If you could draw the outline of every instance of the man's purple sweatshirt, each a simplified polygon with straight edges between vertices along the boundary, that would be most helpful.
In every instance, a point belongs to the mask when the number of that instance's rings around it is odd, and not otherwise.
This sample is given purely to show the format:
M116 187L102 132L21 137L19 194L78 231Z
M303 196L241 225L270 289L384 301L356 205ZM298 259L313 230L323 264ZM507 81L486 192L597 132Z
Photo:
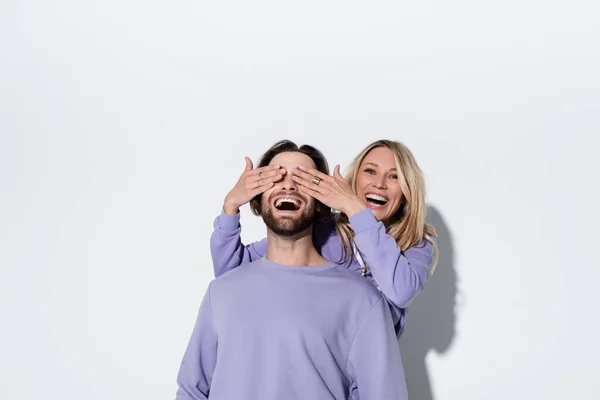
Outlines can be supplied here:
M415 296L424 289L433 260L433 244L426 240L402 252L393 237L386 233L386 229L383 223L376 220L370 209L365 209L348 218L355 233L355 244L364 263L369 267L371 274L367 278L381 290L390 306L394 323L394 328L398 337L402 334L405 325L406 309ZM266 254L267 239L245 245L241 241L240 213L232 217L223 211L214 221L214 230L211 236L210 245L214 271L216 277L244 263L259 259ZM333 219L327 222L315 225L313 231L313 241L320 254L329 261L336 263L341 262L343 250L335 231L335 220L340 214L335 214ZM354 255L345 266L360 275L361 265Z
M328 263L316 266L293 267L273 263L263 257L254 262L246 263L212 281L202 302L195 326L178 375L177 400L348 400L407 400L407 394L402 364L391 318L389 306L375 286L361 276L338 264Z

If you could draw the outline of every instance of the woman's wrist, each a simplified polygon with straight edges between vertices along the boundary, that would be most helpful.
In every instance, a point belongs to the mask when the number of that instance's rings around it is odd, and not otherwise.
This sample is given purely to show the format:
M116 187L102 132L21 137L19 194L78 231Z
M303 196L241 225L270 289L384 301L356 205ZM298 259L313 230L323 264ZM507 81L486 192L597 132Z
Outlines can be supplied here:
M366 206L360 199L356 198L356 199L352 201L345 207L344 206L344 210L339 210L342 211L349 218L353 216L359 212L367 208Z
M226 197L224 202L223 209L225 213L231 216L235 216L239 211L239 207L237 204Z

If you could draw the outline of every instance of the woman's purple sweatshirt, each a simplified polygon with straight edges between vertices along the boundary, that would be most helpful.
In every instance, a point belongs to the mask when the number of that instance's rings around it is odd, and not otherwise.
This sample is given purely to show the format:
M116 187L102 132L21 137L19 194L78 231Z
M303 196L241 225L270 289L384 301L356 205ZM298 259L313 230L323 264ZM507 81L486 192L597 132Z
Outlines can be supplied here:
M393 237L386 233L386 229L383 223L376 220L370 209L364 209L348 219L355 233L355 244L365 265L369 266L372 277L368 276L386 297L391 309L398 338L404 329L406 308L417 294L424 289L425 283L429 276L429 269L433 260L433 244L427 240L423 240L418 244L402 252ZM241 242L240 215L231 216L223 211L215 220L213 233L210 240L210 248L216 277L242 264L260 259L267 253L267 239L246 245ZM343 249L335 231L335 218L328 222L315 225L313 229L313 241L320 254L330 262L341 263ZM357 273L361 273L361 265L354 255L346 266Z

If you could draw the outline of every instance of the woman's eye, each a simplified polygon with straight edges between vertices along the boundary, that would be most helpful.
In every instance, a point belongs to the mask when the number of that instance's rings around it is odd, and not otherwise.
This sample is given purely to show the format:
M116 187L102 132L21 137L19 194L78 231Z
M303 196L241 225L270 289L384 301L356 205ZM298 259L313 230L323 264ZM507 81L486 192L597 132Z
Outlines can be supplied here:
M398 179L398 175L394 174L392 175L390 175L390 179L398 180L396 179Z
M364 170L366 173L371 174L371 175L375 173L376 172L372 169L368 168Z

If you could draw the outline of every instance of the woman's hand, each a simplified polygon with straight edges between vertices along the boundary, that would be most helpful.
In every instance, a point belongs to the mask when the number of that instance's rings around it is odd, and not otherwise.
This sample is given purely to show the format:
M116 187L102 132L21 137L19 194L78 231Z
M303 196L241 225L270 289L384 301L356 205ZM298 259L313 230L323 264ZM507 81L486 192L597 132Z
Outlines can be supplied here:
M262 193L272 187L275 182L282 179L284 170L278 165L274 165L253 169L252 161L247 157L245 157L246 166L237 183L230 191L227 195L224 202L224 211L228 214L232 216L237 214L241 206L247 203L257 195Z
M333 176L326 175L315 169L302 167L300 166L292 171L293 175L292 179L300 186L300 191L316 199L332 209L338 210L350 217L367 207L356 195L350 186L344 179L339 170L340 166L336 165Z

